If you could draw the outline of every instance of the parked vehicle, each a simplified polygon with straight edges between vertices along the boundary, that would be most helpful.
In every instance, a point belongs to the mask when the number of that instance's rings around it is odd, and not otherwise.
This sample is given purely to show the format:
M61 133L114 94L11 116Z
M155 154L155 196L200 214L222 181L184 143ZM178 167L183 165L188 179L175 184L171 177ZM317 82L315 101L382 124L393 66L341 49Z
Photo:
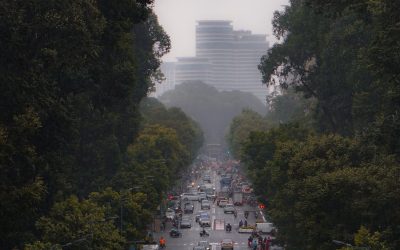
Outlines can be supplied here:
M174 210L170 208L168 208L165 214L166 218L171 220L174 219L174 218L176 214Z

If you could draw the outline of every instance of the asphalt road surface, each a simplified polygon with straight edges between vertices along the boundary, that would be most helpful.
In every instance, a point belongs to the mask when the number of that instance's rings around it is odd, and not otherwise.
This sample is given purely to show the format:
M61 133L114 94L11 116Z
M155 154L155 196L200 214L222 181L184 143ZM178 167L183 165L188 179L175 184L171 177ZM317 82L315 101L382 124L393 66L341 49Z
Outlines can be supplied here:
M240 220L245 220L244 213L245 210L254 210L257 208L246 206L236 206L237 212L237 218L235 219L233 214L224 214L223 208L218 207L216 203L212 205L209 211L211 219L212 226L205 229L209 233L209 237L200 237L200 232L202 229L199 224L195 220L195 213L200 210L200 202L193 202L195 206L195 210L193 214L190 215L192 223L192 227L187 229L180 229L182 236L181 238L171 238L168 233L172 226L171 223L167 223L164 231L160 233L155 233L154 236L155 240L159 240L160 236L163 236L166 240L166 249L177 250L192 250L200 240L207 240L211 245L213 250L220 250L221 248L220 244L223 239L232 239L234 242L234 250L246 249L248 250L247 241L249 234L238 233L238 227ZM220 190L219 177L214 170L210 175L217 192ZM250 212L247 220L248 224L255 224L256 219L254 213ZM228 222L232 225L232 231L228 233L225 230L225 226ZM196 180L196 186L202 182L201 179Z

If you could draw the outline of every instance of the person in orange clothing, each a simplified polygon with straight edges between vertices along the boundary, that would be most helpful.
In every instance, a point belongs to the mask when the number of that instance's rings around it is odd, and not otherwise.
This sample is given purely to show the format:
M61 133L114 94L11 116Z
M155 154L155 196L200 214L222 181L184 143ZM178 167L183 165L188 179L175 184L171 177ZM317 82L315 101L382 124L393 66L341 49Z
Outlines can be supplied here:
M160 241L159 239L159 244L161 248L164 248L166 244L166 240L161 236Z

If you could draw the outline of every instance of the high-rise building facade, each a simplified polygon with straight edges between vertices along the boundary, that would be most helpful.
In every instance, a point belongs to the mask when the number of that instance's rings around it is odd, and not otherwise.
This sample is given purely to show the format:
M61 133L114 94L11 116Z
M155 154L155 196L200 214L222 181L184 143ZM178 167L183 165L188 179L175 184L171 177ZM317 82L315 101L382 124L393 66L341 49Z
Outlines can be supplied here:
M196 57L179 57L173 67L173 74L169 80L166 73L163 71L168 81L173 81L173 84L167 84L166 89L170 89L185 81L199 80L211 85L222 91L228 91L237 90L252 93L265 103L266 96L268 93L268 88L264 85L262 85L261 74L258 69L258 65L262 56L266 54L269 46L265 35L252 34L251 31L234 30L231 21L219 20L203 20L197 22L196 29ZM165 88L160 91L156 90L158 94L165 92Z
M176 59L178 60L175 65L175 86L183 82L200 80L207 84L212 84L211 77L210 73L211 73L209 60L207 58L189 57L182 57Z
M206 58L209 60L211 73L210 72L211 84L218 89L226 91L235 90L252 93L264 101L267 94L267 87L262 85L261 74L258 70L258 65L262 56L268 51L268 44L266 40L266 35L256 35L251 33L251 31L234 31L231 21L213 20L198 21L196 28L196 56L200 58Z
M175 70L175 66L176 68L175 62L163 62L160 67L161 72L164 74L165 80L160 84L155 82L155 86L156 90L153 95L156 97L160 96L167 91L175 88L176 77Z
M235 79L234 72L234 43L233 28L230 21L223 21L217 20L215 21L209 20L199 21L196 27L196 57L208 59L210 61L211 79L212 83L211 84L220 90L231 90L232 83Z

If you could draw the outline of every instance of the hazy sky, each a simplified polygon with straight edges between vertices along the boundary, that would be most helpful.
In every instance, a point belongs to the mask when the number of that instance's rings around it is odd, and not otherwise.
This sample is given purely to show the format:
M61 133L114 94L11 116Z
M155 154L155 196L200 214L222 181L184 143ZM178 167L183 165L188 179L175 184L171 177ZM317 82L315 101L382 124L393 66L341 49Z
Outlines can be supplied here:
M155 12L158 16L160 23L171 38L172 46L171 52L163 58L166 62L172 60L176 57L187 56L195 56L195 26L197 20L217 19L220 20L232 20L234 29L236 30L243 29L250 30L254 33L267 34L267 39L271 46L276 40L272 33L272 27L271 23L274 11L283 9L283 5L288 5L289 0L155 0Z

